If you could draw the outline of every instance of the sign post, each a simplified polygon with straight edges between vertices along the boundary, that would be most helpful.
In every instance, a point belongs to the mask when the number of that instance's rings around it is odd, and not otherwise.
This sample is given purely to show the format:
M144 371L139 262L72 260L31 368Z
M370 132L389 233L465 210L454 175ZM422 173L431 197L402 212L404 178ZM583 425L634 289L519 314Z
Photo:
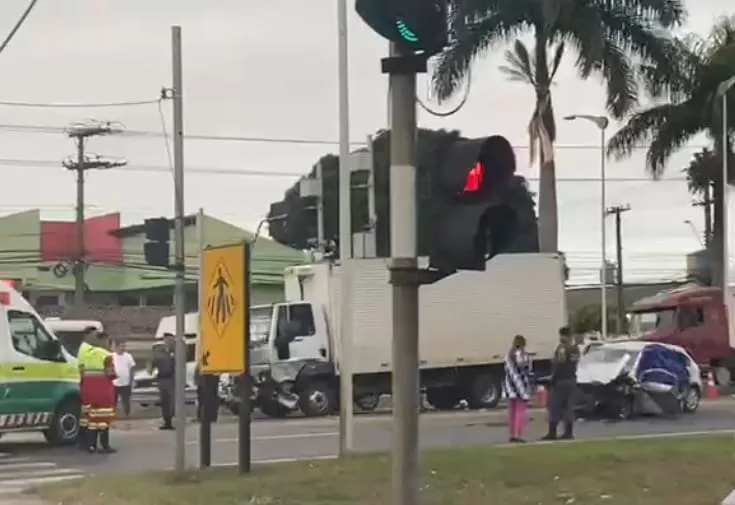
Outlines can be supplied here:
M251 419L249 361L249 343L250 339L249 316L250 262L250 245L245 242L205 248L202 253L200 280L201 284L199 309L200 341L200 372L202 376L228 373L239 376L238 390L240 397L238 444L239 468L241 473L249 473L251 466L250 428ZM201 431L209 436L209 440L201 440L203 448L205 443L211 452L211 429ZM203 412L201 422L211 422L210 416ZM207 451L202 450L202 461ZM211 458L211 454L206 454L208 462Z

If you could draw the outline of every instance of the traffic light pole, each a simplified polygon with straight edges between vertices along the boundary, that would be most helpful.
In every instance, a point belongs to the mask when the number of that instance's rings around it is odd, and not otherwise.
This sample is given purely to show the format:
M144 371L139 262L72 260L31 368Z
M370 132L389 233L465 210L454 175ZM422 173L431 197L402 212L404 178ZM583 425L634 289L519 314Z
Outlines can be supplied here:
M419 361L418 352L419 330L418 283L416 208L416 73L390 73L390 120L391 136L390 149L391 269L393 324L392 360L393 364L392 384L394 435L392 454L393 473L392 478L394 505L417 505L419 490L419 449L418 445L419 415ZM395 44L391 44L391 58L406 56Z

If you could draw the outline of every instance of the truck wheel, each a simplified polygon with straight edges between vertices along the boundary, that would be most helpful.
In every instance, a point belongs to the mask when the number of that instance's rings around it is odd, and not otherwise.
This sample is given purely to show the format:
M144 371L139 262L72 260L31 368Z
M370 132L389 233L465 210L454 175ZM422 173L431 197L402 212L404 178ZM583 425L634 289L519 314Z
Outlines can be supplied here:
M489 374L481 374L475 377L471 384L469 393L467 398L468 404L471 409L480 409L495 408L498 404L502 396L500 381L494 375Z
M380 395L376 393L371 394L366 394L356 398L355 402L359 409L366 412L370 412L375 410L378 406L380 401Z
M426 400L432 407L438 410L451 410L455 408L461 399L460 393L454 388L438 388L436 389L429 389L426 393Z
M43 433L48 443L55 446L66 446L76 444L79 431L81 412L81 406L79 398L69 398L62 401L53 414L49 428L43 431Z
M271 400L267 401L261 401L259 405L259 409L263 415L272 418L283 418L287 416L290 412L287 408L280 404L275 400Z
M314 381L316 382L307 383L299 395L299 405L301 410L306 417L322 417L333 413L336 407L336 395L328 383L321 381Z
M731 372L727 367L717 366L712 368L714 379L717 385L722 387L727 386L731 384L732 377Z

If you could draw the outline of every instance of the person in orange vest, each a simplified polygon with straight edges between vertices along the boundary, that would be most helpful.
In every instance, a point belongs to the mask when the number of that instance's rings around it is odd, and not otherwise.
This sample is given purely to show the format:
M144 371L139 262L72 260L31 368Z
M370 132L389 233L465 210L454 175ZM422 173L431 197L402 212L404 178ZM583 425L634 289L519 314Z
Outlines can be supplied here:
M88 452L92 453L96 452L111 453L116 452L110 445L110 429L115 419L115 389L114 385L115 373L113 356L109 349L109 339L103 334L97 332L97 345L90 344L91 348L85 348L84 353L80 353L79 360L81 375L80 391L82 400L83 410L85 411L86 427L83 440L79 443L85 445Z
M79 381L80 393L83 389L85 362L90 359L95 350L95 345L99 339L98 332L95 327L88 327L85 332L84 338L77 352L77 358L80 376L80 383ZM79 449L84 451L88 451L88 426L89 422L88 415L89 405L82 399L80 420L80 424L77 438Z

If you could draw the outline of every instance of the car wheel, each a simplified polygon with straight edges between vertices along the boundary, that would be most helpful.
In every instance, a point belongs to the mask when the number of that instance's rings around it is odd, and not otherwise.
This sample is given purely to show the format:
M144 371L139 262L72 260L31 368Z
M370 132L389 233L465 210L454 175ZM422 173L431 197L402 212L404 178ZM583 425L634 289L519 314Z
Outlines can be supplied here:
M686 413L692 413L697 411L700 403L701 397L701 393L698 387L694 386L690 386L685 392L682 401L682 411Z
M62 401L53 414L49 428L43 431L45 437L49 444L57 446L66 446L76 444L79 431L81 412L81 406L79 398L69 398Z

